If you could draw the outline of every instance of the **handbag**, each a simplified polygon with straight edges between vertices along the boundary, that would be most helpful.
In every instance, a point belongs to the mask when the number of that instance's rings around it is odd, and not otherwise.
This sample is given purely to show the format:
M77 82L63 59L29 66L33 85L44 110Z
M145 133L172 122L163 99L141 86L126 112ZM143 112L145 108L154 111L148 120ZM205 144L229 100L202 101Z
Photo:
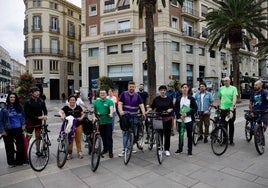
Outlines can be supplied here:
M158 129L163 129L163 120L161 119L155 119L153 122L153 128L157 130Z

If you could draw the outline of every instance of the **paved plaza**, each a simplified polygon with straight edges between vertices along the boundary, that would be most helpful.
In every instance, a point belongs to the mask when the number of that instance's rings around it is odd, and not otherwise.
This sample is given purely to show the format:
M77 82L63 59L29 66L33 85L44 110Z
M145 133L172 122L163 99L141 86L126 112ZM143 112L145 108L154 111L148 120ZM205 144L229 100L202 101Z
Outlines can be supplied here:
M243 101L237 108L237 117L235 125L235 146L229 146L226 152L221 156L214 155L211 149L210 139L208 143L198 142L197 146L193 146L193 158L187 157L187 143L186 139L183 153L179 155L175 155L178 143L178 136L177 132L171 139L171 157L165 157L162 165L158 165L155 149L148 151L146 144L144 152L140 151L133 154L128 165L124 165L123 159L116 155L122 151L122 133L117 122L114 133L114 158L110 159L107 154L101 160L100 165L97 171L93 173L90 168L90 156L87 155L86 149L83 150L84 155L84 159L78 159L74 149L74 159L68 161L62 169L59 169L56 164L56 153L58 132L61 124L60 119L54 116L63 105L60 101L47 101L47 105L49 113L49 121L50 137L52 144L50 148L50 158L48 166L41 172L36 172L31 169L29 165L12 168L8 168L6 161L4 145L2 140L0 140L0 187L15 188L44 188L42 187L51 188L60 187L69 188L102 188L106 187L125 188L134 188L138 187L155 188L161 187L176 188L184 188L188 187L197 188L210 188L214 187L219 188L268 188L268 148L266 145L266 152L260 156L256 151L253 140L249 143L245 140L243 110L246 109L247 101ZM268 137L266 131L266 139Z

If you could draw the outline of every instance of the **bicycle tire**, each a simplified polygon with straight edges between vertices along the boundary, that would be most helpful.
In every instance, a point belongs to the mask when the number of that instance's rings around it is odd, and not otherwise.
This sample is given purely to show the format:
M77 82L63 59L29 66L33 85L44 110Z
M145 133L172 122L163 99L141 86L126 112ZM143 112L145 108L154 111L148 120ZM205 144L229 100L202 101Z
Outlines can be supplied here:
M82 140L85 142L87 142L87 135L85 135L82 131Z
M192 137L193 145L196 146L198 141L199 135L199 122L194 122L193 129L193 134L192 132L193 136Z
M127 165L130 160L132 154L134 139L134 134L133 132L129 132L127 140L126 147L124 151L124 164Z
M156 134L156 149L157 147L156 151L157 157L159 164L162 164L163 160L163 151L164 153L163 141L161 136L157 131Z
M212 131L211 136L211 145L213 153L218 156L222 155L227 150L228 144L228 135L226 129L223 127L217 127Z
M148 142L149 142L148 147L149 150L152 150L153 146L155 142L154 133L153 127L149 127L148 133L149 137Z
M245 133L246 141L249 142L251 141L253 134L252 136L251 126L251 122L247 120L246 119L245 128Z
M57 155L57 166L60 168L62 168L65 164L67 160L68 150L68 134L65 134L61 139L58 144Z
M99 165L101 156L102 148L102 140L100 135L98 133L95 138L95 141L93 141L93 145L91 155L91 169L94 173L96 171Z
M254 141L257 152L261 155L264 153L265 149L265 139L262 125L258 123L258 125L257 123L255 128L254 135Z
M137 142L136 140L137 147L138 149L143 150L144 138L144 124L140 122L137 124L137 135L138 133L137 138Z
M47 166L49 159L50 154L49 150L49 146L47 142L45 141L40 137L41 138L36 138L31 144L30 148L29 149L29 163L32 169L35 171L39 172L43 170ZM37 149L37 142L40 141L39 145L40 147L40 149Z

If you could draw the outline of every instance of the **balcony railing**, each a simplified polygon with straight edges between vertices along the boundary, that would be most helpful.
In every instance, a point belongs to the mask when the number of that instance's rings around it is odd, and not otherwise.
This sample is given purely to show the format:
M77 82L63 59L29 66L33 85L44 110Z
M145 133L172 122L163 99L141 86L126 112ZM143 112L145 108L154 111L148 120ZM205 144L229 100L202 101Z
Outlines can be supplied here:
M200 37L202 33L194 31L188 32L190 31L186 32L188 31L182 31L183 35L186 36L197 38L201 38Z
M71 59L75 59L75 53L73 52L69 52L68 50L67 55L67 57Z
M183 14L187 14L192 16L195 17L199 18L199 11L197 11L194 9L190 7L183 7L182 12Z
M32 32L42 32L42 26L32 26Z
M67 34L67 36L71 38L75 38L75 32L73 31L68 31Z
M29 48L24 50L24 54L25 56L36 55L49 55L47 56L51 55L58 56L63 56L63 52L64 51L55 49L49 48Z
M49 30L50 32L59 34L60 32L60 28L54 28L50 27Z
M130 32L131 31L130 27L129 29L126 29L118 30L118 33L123 33Z

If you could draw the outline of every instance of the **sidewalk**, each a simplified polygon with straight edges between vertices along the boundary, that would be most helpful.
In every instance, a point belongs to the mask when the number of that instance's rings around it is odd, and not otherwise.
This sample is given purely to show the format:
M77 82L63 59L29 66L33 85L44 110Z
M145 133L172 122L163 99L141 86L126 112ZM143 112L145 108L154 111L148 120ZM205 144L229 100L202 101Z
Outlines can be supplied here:
M226 152L221 156L216 156L212 153L210 142L206 144L199 142L197 146L193 146L193 158L187 157L187 142L185 138L184 150L182 154L178 155L173 154L177 150L178 138L178 133L171 138L171 157L165 157L162 165L158 164L154 147L152 151L147 150L146 145L144 152L139 151L133 154L128 165L124 165L123 159L116 156L122 149L122 134L118 125L116 125L114 135L114 158L110 159L106 154L101 160L98 170L94 173L90 170L90 157L86 154L86 150L83 151L85 155L84 159L75 158L67 162L65 166L60 170L56 165L56 148L57 144L56 139L60 123L58 119L53 116L62 105L62 102L50 101L47 104L49 111L49 127L51 131L50 138L52 142L50 149L50 160L48 165L44 171L40 172L35 172L28 166L8 168L6 164L5 153L2 139L0 143L0 187L18 188L41 187L49 187L53 188L58 187L70 188L79 187L103 188L104 187L129 188L142 187L151 188L166 187L170 188L174 187L179 188L191 187L196 188L212 188L210 187L229 188L263 188L268 187L268 153L267 151L261 156L256 152L253 140L248 143L245 140L244 131L243 106L238 105L235 135L235 147L229 146Z

